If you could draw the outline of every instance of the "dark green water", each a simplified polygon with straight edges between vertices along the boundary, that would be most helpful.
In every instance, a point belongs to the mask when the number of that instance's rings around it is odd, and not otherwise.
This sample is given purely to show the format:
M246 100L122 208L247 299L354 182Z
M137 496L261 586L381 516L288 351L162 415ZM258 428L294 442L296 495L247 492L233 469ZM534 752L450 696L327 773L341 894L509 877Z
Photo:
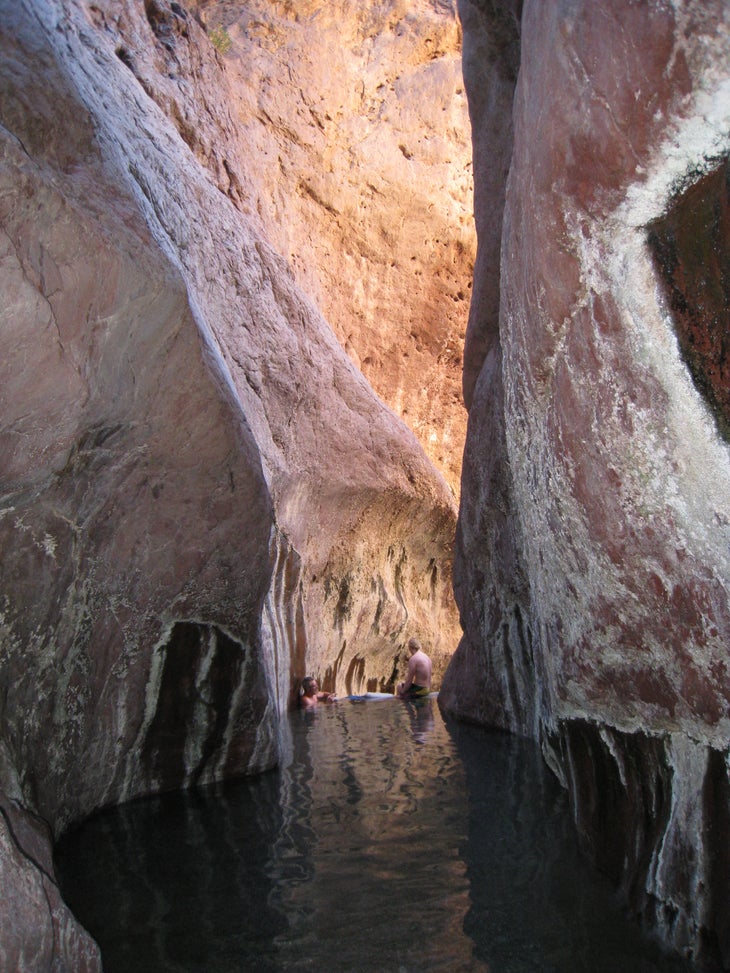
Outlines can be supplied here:
M106 973L226 973L317 970L340 973L685 973L690 968L665 956L624 916L610 889L579 856L564 794L529 743L466 726L445 725L434 699L412 704L391 700L321 706L316 713L292 713L290 754L280 771L203 792L134 803L96 816L59 843L57 864L64 894L72 909L101 944Z

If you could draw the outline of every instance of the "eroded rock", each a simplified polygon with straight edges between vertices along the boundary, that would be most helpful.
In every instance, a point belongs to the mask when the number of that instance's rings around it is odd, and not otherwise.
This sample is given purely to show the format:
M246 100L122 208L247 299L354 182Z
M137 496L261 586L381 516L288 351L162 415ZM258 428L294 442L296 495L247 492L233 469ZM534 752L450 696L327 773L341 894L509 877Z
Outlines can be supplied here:
M142 794L265 769L277 761L279 718L308 669L340 691L391 684L408 634L419 632L442 673L459 631L449 578L455 510L452 494L409 430L375 396L252 213L245 214L247 157L231 114L222 67L196 17L175 2L23 0L4 11L0 31L0 274L3 286L1 407L0 612L3 769L0 786L18 813L47 823L49 835L101 805ZM3 833L0 863L14 891L0 910L14 925L13 969L95 969L95 951L63 911L49 867L29 866L15 837Z
M18 971L49 969L82 973L96 973L101 967L98 946L75 920L61 898L55 879L51 857L51 836L47 825L25 810L19 803L0 793L0 880L3 890L3 900L0 912L0 965L3 970Z
M473 346L474 395L469 420L456 578L466 632L440 697L447 710L541 737L547 757L570 791L577 823L588 847L622 884L634 907L678 950L708 964L730 964L727 885L725 880L730 684L726 670L730 632L730 458L720 419L727 388L723 328L726 323L728 240L724 181L730 146L727 6L689 2L619 6L525 2L521 22L521 59L512 117L496 117L484 104L473 115L477 144L489 126L500 135L497 164L512 143L501 240L499 348ZM515 5L465 2L464 26L491 32ZM489 449L503 428L508 466L502 470ZM475 692L460 692L466 673L479 680ZM474 178L490 183L484 158ZM489 47L481 34L468 45Z
M239 177L240 203L259 215L278 250L289 257L297 280L322 311L348 353L382 399L407 423L458 496L466 418L460 394L462 348L475 251L472 211L472 152L461 70L461 29L451 0L391 0L378 6L317 0L296 4L266 0L242 3L213 1L199 4L207 29L223 28L232 45L222 58L231 87L230 109L246 151L262 161Z

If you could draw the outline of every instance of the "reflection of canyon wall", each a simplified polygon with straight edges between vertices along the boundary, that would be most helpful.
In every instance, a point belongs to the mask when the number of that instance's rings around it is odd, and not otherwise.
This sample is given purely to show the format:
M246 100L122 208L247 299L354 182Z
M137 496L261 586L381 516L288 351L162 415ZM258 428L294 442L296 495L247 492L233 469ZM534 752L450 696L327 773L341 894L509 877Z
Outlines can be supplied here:
M229 109L224 70L198 22L176 2L129 0L21 0L4 6L0 26L0 277L2 281L0 658L0 885L0 966L4 969L95 968L94 950L63 911L47 860L48 834L97 806L139 794L262 769L277 760L277 721L305 670L313 670L339 690L386 686L401 663L407 635L421 633L442 672L459 630L451 594L450 559L455 513L452 494L409 430L378 400L246 205L255 195L246 174L264 163L246 154Z
M246 0L201 0L201 14L209 28L224 27L233 45L223 58L231 84L231 109L249 152L264 163L249 173L248 204L258 212L279 251L290 257L296 279L322 310L346 350L384 401L415 431L427 453L458 493L466 418L460 394L461 354L475 248L471 194L471 145L461 69L460 29L452 3L441 0L390 0L376 5L340 0Z
M727 3L699 2L613 5L527 0L521 13L521 63L487 56L507 31L516 42L520 4L463 1L465 71L474 131L478 234L490 254L501 235L501 264L478 261L464 375L471 400L455 578L466 631L441 694L442 705L461 715L540 736L547 757L570 790L578 829L597 861L621 884L638 911L678 950L730 965L730 811L728 646L730 642L730 461L727 438L727 332L730 270L727 192L730 118L730 42ZM494 226L501 190L493 171L511 152L501 228ZM484 74L494 78L493 98L484 98ZM492 208L478 203L485 186L494 194Z

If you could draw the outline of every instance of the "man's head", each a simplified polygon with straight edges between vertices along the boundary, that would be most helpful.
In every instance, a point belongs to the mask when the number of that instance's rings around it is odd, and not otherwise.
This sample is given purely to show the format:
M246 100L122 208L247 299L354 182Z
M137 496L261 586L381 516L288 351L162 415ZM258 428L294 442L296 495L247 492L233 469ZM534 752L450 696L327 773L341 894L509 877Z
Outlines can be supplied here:
M318 684L315 678L311 676L307 676L302 681L302 690L305 696L310 696L315 695L318 690Z
M407 644L409 650L412 655L419 651L422 651L422 647L420 641L415 638L410 638Z

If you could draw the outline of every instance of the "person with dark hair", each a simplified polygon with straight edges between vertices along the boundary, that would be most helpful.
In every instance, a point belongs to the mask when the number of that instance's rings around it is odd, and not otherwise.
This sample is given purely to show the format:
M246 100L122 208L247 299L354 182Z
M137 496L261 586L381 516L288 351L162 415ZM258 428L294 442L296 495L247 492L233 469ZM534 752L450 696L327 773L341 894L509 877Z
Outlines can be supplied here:
M320 692L318 684L315 678L311 676L307 676L302 681L300 693L300 704L304 709L315 708L319 702L331 702L335 700L335 694L332 693Z
M424 651L418 639L410 638L408 642L408 649L411 654L408 663L406 679L397 686L396 695L402 699L415 699L428 696L431 690L432 666L430 658Z

